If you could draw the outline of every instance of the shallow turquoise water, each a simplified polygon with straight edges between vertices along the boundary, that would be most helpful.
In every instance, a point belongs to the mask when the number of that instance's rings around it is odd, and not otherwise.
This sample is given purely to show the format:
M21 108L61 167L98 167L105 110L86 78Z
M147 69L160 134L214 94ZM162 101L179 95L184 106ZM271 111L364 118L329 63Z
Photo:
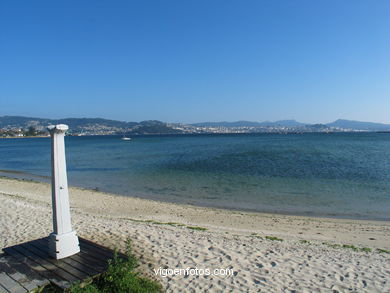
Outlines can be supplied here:
M244 135L175 136L135 137L129 142L113 136L77 137L66 137L66 144L69 184L126 195L183 203L246 210L338 217L390 220L390 134L382 133L352 133L350 134L326 134L280 135L276 134ZM0 169L19 171L42 176L50 176L50 140L46 137L32 139L0 139ZM44 180L46 177L33 177Z

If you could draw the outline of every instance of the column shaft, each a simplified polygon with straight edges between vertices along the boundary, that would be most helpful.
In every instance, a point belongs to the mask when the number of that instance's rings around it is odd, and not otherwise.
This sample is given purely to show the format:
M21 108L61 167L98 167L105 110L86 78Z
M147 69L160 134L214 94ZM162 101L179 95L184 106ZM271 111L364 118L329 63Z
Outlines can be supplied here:
M52 198L53 220L53 233L50 234L49 241L49 251L50 255L57 259L61 259L77 253L80 251L78 238L75 231L72 230L71 221L69 200L66 165L64 135L69 126L60 124L47 127L51 135L51 155L52 177Z
M69 201L67 178L66 167L65 152L64 141L64 133L58 132L53 134L52 141L52 191L53 213L53 229L55 234L63 234L72 231L71 225L71 221Z

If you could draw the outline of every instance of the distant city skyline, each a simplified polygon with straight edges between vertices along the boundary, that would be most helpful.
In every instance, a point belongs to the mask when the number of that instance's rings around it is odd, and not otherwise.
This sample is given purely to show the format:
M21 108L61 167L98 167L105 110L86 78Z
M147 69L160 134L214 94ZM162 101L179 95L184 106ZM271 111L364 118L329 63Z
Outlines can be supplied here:
M0 116L13 115L49 118L94 117L126 121L155 120L186 123L232 121L272 121L292 119L305 123L327 123L340 119L385 123L390 123L390 18L390 1L219 1L178 1L50 1L28 2L4 1L0 3Z

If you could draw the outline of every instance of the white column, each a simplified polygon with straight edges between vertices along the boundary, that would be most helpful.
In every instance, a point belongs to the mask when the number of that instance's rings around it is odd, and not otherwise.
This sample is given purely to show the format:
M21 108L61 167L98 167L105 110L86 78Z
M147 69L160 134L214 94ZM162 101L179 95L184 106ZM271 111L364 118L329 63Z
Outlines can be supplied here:
M68 126L63 124L53 125L47 126L51 136L51 143L52 191L53 228L54 232L50 234L49 241L49 251L50 255L57 259L59 259L67 257L77 253L80 251L78 238L75 231L72 230L71 223L69 200L65 154L65 149L64 138L66 130L68 130Z

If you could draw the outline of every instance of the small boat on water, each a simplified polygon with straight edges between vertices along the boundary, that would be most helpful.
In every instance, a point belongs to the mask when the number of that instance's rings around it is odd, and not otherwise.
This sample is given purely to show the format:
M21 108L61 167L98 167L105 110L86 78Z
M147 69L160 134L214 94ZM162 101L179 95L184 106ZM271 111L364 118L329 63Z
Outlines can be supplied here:
M120 139L126 141L130 141L131 139L131 138L124 136Z

